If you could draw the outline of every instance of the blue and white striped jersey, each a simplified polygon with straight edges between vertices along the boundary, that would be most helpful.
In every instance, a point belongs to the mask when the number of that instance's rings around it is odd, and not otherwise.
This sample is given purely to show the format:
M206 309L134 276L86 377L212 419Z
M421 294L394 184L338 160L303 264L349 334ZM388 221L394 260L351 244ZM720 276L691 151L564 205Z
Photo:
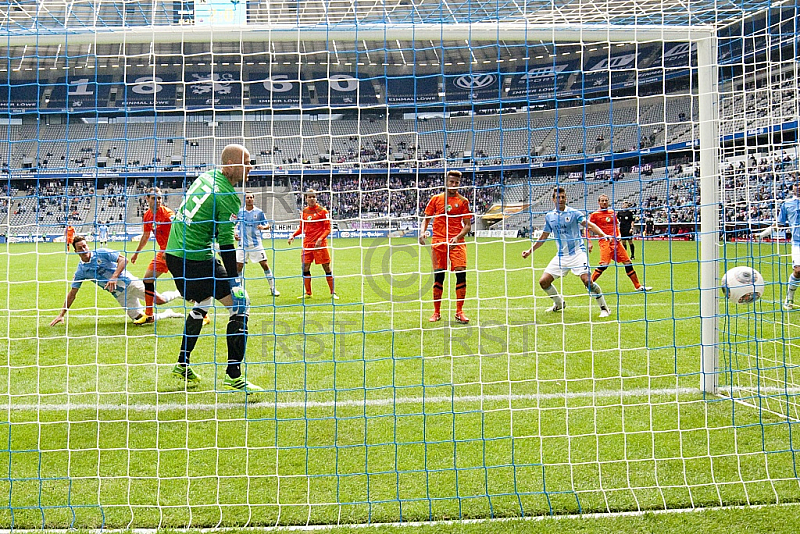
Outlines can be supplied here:
M793 245L800 245L800 198L793 196L784 201L780 208L778 216L778 222L781 226L788 227L792 234L792 241Z
M80 261L72 282L72 288L77 289L81 287L83 281L91 281L103 288L112 276L117 267L117 262L121 253L113 250L101 248L91 252L91 254L89 262ZM116 292L124 291L129 284L134 281L139 279L124 269L120 274L117 281L117 288Z
M571 207L567 206L564 211L559 211L555 209L546 213L545 218L545 225L543 231L550 233L557 242L558 250L558 256L565 256L572 255L580 251L586 252L582 231L582 224L586 219L584 213Z
M245 249L249 249L258 247L262 245L262 238L261 231L257 225L266 225L268 221L261 209L255 207L249 211L245 208L242 208L237 215L237 230L241 240L239 245Z

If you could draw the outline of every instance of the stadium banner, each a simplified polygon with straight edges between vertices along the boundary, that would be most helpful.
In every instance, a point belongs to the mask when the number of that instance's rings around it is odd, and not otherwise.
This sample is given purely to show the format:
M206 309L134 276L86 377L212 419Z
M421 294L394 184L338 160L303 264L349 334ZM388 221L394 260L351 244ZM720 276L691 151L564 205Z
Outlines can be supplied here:
M358 229L348 229L346 230L333 230L329 236L331 239L342 238L373 239L378 238L396 238L401 237L414 238L418 237L418 231L414 229L403 230L379 229L362 230ZM44 243L65 242L64 234L42 234L20 233L9 236L0 235L0 243L29 243L40 242ZM138 242L142 236L141 229L129 232L109 232L108 242ZM292 236L294 230L279 230L262 232L262 240L285 240ZM93 234L87 232L86 237L87 241L92 242L96 240ZM150 241L155 240L152 235Z
M303 105L334 106L373 105L384 102L388 104L412 104L460 102L537 99L570 96L652 83L687 75L697 64L695 44L675 42L642 47L612 55L591 54L582 59L530 61L523 69L512 71L492 71L370 78L363 73L342 72L301 74L295 71L251 70L213 73L177 73L166 64L156 64L145 70L134 64L125 64L123 78L108 75L86 74L71 77L15 79L0 84L0 93L8 97L10 112L21 113L35 110L48 88L52 88L46 104L48 110L58 111L68 109L92 110L144 108L178 109L181 104L176 97L176 84L185 85L186 107L194 108L212 105L236 108L273 106L294 108ZM244 4L233 4L226 0L210 0L201 4L177 1L178 23L206 24L220 16L232 24L240 24L244 19ZM250 100L247 106L242 85L251 85ZM581 73L571 86L566 85L574 73Z
M475 237L482 238L514 238L518 237L518 230L507 230L475 230Z
M103 76L88 76L74 76L70 78L59 78L52 90L47 105L47 110L61 110L104 109L108 108L112 84L112 77L107 75Z
M343 229L341 230L334 230L330 233L329 237L333 239L342 238L373 239L380 238L417 237L418 233L416 229L402 230L380 229ZM268 231L262 232L262 239L267 240L273 239L278 240L287 239L293 235L293 230L280 230L276 231Z
M438 89L438 84L441 78L437 75L430 75L432 76L398 77L387 76L385 80L385 91L387 104L431 103L440 102L441 100Z
M530 97L543 98L552 98L556 93L561 93L565 90L568 79L579 67L579 61L568 61L533 65L523 73L505 74L504 78L511 76L511 80L509 90L506 96L510 98Z
M127 79L122 100L118 105L124 108L131 108L160 109L177 107L177 87L178 79L176 74L167 70L159 70L154 74L130 75Z
M20 79L18 80L12 80L0 82L0 96L4 101L3 108L8 109L10 113L21 112L27 110L36 110L43 92L46 86L41 84L35 79Z
M233 109L242 107L242 85L237 72L202 72L186 73L184 77L185 86L184 91L185 104L187 109L193 109L213 107L217 109L224 108Z
M301 84L304 89L302 99L304 103L310 103L311 99L308 90L308 82L300 80L297 73L289 74L275 74L250 72L249 77L249 87L250 103L252 107L259 107L268 106L285 108L290 107L298 107L301 100Z
M344 72L335 73L320 73L316 74L315 88L318 99L320 105L336 107L357 105L366 106L378 104L378 99L373 86L372 80Z
M446 74L444 77L443 87L445 91L445 100L448 102L471 102L477 100L497 100L501 98L500 76L498 72L481 72L465 73L453 75Z

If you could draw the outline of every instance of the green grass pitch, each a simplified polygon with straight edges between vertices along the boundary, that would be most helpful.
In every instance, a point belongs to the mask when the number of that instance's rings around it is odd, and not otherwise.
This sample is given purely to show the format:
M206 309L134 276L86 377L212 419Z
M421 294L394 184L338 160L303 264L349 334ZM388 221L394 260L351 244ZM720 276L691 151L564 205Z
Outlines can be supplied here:
M659 509L800 500L791 423L797 419L792 358L799 318L780 311L785 249L732 244L723 250L729 258L755 257L769 285L758 305L726 308L723 301L721 365L744 370L720 374L721 386L764 385L765 395L747 399L749 406L700 393L700 323L697 242L637 242L637 272L653 293L635 293L622 267L610 268L600 280L613 314L605 320L576 277L562 279L568 306L562 315L544 312L552 304L535 282L556 249L550 243L535 253L533 261L521 259L527 240L470 240L466 326L454 323L454 276L448 275L442 322L430 324L430 257L411 240L336 240L332 246L338 301L331 302L321 268L312 266L314 299L302 302L299 251L277 242L270 258L282 296L274 300L258 266L250 263L245 272L252 303L246 377L268 390L246 401L243 394L223 392L226 310L215 308L194 353L193 365L205 380L189 391L170 376L181 340L182 320L172 319L136 328L108 294L85 282L64 326L47 326L59 311L78 258L64 255L63 244L2 245L0 257L0 401L3 405L0 444L0 524L17 527L109 527L130 528L359 523ZM145 253L130 270L141 277L151 256ZM174 289L171 279L161 278L158 288Z

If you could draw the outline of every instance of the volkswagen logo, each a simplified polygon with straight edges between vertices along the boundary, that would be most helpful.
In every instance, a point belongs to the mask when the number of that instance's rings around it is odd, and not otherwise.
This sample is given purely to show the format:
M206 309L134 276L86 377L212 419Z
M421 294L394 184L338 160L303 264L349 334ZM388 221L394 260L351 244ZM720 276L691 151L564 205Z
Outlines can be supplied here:
M454 80L454 85L465 90L472 90L484 88L490 86L495 82L496 78L495 74L466 74L461 76L460 76Z

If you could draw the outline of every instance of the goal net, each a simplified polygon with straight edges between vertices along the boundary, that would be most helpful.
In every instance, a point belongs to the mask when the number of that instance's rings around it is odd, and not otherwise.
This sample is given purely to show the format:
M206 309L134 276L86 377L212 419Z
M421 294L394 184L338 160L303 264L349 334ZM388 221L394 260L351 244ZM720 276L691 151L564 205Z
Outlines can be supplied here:
M767 421L796 420L798 414L796 369L797 363L792 300L788 295L794 263L800 260L792 258L792 219L779 223L781 207L795 195L798 150L796 127L798 115L797 100L794 94L796 62L785 43L795 31L793 9L773 9L766 14L730 26L720 33L720 71L721 149L720 182L722 235L721 256L723 272L735 266L752 267L761 273L766 283L763 300L748 306L728 302L723 310L720 383L727 394L757 408L759 418L769 411L775 418L767 417ZM775 232L766 230L774 224Z
M0 522L15 528L187 528L360 523L654 510L796 501L800 496L790 431L797 418L794 315L781 309L793 265L784 228L758 244L750 238L772 224L797 164L795 9L701 3L692 7L649 2L605 5L401 2L286 2L14 2L0 6L5 55L0 63L0 177L0 374L0 464L8 468L0 483ZM237 195L264 212L261 254L243 254L242 281L251 301L244 375L265 391L250 395L225 389L229 309L215 301L191 359L199 384L177 380L173 373L193 304L179 298L154 305L154 323L133 325L148 306L131 288L110 295L101 276L80 276L89 261L113 262L141 280L161 247L143 221L158 186L164 206L179 212L198 176L222 165L221 152L229 143L246 146L254 169ZM444 221L465 229L465 271L434 270L436 220L425 226L450 170L460 171L459 196L441 197ZM561 262L554 236L586 218L620 241L588 240L588 265ZM767 281L763 298L742 306L720 297L719 278L733 266L754 266ZM332 222L326 245L296 233L316 212L310 192ZM154 280L155 293L170 298L177 287L168 272ZM560 187L574 212L552 222ZM86 238L85 251L67 243L67 226ZM459 267L460 246L444 253ZM552 237L523 257L546 231Z

